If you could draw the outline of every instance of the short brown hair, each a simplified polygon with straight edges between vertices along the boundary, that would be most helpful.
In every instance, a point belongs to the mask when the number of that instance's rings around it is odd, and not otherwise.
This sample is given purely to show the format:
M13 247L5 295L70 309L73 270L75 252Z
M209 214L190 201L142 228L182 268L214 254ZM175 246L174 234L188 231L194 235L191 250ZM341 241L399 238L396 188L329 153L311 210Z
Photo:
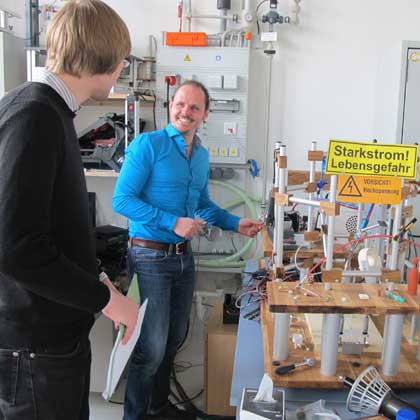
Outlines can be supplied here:
M208 111L210 106L210 96L207 88L202 83L195 80L188 80L180 84L177 89L175 91L172 97L172 101L178 91L178 90L184 86L191 86L195 87L199 89L204 93L205 99L205 110Z
M113 73L122 60L130 54L131 48L130 36L127 27L119 15L110 7L100 0L72 0L65 3L53 19L48 29L46 38L47 56L46 68L58 73L65 73L79 77L84 73L91 75L98 74L108 74Z

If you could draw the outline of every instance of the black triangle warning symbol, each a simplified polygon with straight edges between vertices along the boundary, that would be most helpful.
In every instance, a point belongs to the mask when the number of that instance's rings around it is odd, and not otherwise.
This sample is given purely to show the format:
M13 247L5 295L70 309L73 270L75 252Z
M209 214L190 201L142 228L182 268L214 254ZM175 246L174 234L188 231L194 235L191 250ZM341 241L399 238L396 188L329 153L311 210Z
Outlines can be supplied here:
M340 196L355 197L362 197L362 195L353 177L354 176L350 176L343 186L339 193Z

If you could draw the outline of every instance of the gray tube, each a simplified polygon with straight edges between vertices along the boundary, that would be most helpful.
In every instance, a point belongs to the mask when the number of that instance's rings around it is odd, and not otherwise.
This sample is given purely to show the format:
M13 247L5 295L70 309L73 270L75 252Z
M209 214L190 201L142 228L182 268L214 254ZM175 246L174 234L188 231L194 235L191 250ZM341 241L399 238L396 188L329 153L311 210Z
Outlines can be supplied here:
M280 361L287 360L288 356L288 345L290 325L290 314L280 313L274 313L274 326L273 349L273 360Z
M324 314L323 317L322 333L321 356L321 374L327 376L331 376L336 374L337 363L338 345L341 319L340 314Z
M386 337L384 334L384 342L382 370L383 374L389 376L393 376L398 375L400 358L400 347L403 329L404 315L386 315L387 320Z

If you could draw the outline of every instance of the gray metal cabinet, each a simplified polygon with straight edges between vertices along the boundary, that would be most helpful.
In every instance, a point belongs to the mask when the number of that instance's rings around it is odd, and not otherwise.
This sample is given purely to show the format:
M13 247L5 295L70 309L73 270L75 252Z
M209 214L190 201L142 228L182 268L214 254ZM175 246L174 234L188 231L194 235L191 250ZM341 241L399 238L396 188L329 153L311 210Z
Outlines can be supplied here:
M24 44L24 40L17 37L9 33L0 31L0 98L15 87L26 81L26 62Z
M420 42L410 41L404 41L403 46L403 51L400 96L398 126L397 141L406 144L420 143Z

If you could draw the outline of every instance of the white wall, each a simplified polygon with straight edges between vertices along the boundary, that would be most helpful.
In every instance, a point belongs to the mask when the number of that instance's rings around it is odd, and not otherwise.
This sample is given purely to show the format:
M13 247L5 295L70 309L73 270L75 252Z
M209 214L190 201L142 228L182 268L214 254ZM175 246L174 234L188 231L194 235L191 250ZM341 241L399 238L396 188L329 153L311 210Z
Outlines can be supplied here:
M380 0L302 0L301 5L300 26L283 25L279 29L279 41L273 63L271 91L271 111L270 144L280 139L288 144L289 168L306 168L306 151L313 140L319 141L321 148L326 149L330 138L369 140L375 138L385 141L395 141L401 58L400 46L403 40L420 40L420 26L417 19L420 14L420 2L413 0L388 1ZM108 4L115 8L127 23L131 34L134 54L142 56L147 53L148 35L153 34L160 40L162 31L177 31L177 0L156 0L152 2L133 0L105 0ZM256 51L254 55L252 86L253 94L250 99L250 137L249 158L255 158L261 163L263 159L267 59L261 51ZM216 0L193 0L193 12L216 13ZM213 33L219 29L216 21L194 21L192 30L203 30ZM0 0L0 4L24 14L23 1ZM288 15L292 0L283 0L279 5L279 11ZM240 0L232 0L232 8L238 8ZM259 10L266 11L267 2ZM250 0L255 7L257 1Z

